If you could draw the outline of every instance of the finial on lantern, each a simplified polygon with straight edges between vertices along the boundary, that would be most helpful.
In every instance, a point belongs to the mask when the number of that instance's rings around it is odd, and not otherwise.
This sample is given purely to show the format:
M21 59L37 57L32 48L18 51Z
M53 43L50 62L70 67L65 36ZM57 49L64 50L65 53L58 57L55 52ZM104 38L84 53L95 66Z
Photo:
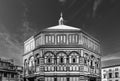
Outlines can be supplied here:
M59 25L63 25L64 23L64 21L62 12L61 12L59 21Z

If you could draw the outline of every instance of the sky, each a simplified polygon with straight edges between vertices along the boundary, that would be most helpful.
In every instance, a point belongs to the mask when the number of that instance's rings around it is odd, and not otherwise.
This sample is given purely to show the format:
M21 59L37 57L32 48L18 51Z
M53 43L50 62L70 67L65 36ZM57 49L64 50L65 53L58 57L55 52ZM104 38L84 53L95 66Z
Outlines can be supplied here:
M0 57L12 58L14 59L16 64L21 65L22 65L23 46L23 42L29 38L31 36L45 28L53 26L58 25L58 21L60 16L61 11L63 13L64 23L66 25L77 27L82 29L90 34L99 40L100 40L101 47L102 65L103 66L114 64L119 64L120 58L120 8L120 0L0 0Z

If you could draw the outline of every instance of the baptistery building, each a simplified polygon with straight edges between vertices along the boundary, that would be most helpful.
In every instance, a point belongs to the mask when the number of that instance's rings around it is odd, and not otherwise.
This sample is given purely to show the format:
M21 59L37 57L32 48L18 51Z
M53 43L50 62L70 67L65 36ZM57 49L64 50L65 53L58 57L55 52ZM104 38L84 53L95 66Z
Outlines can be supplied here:
M27 81L100 81L101 79L101 61L100 46L99 41L81 29L70 26L64 25L62 15L59 21L59 25L55 26L49 27L43 30L37 34L31 37L27 40L24 43L24 53L23 57L24 71L24 80Z

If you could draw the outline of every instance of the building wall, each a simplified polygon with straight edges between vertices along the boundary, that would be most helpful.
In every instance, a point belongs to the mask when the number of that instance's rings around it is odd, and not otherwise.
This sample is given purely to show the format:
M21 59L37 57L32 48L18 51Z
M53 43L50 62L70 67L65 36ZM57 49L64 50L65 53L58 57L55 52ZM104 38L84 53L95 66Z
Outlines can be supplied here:
M50 48L52 49L39 49L34 52L34 55L33 53L29 54L25 57L26 59L24 60L28 63L26 65L24 61L24 63L26 66L24 67L28 70L25 71L27 75L28 73L29 75L28 68L31 72L30 68L35 68L31 70L33 70L34 73L35 69L37 70L35 71L40 73L41 71L59 71L59 69L62 69L63 72L65 68L66 72L68 67L69 70L67 71L71 71L72 68L74 70L75 68L75 71L84 71L90 73L97 73L99 76L100 70L100 56L95 54L95 53L88 51L84 49L78 49L74 48L76 49L71 48L67 49L68 48L52 48L54 49ZM61 65L59 64L59 60L58 56L60 56L57 54L62 53L65 58L64 59L65 63ZM49 59L52 60L52 63L46 63L48 59L48 57L52 57ZM73 63L73 65L71 60L74 58L75 58L75 62L77 63ZM45 58L45 54L48 54L47 58L46 56ZM56 70L55 70L55 66L58 69ZM41 66L44 69L40 69ZM73 55L70 54L74 53L73 54ZM39 63L36 62L40 61L39 62ZM91 63L92 61L92 65ZM46 69L47 67L47 70Z
M26 53L34 49L35 49L35 42L34 37L32 37L28 39L24 44L24 53Z
M14 64L14 62L10 59L6 59L0 58L0 81L16 81L18 77L18 75L16 67Z
M24 42L25 54L23 55L24 71L24 77L35 76L39 76L38 79L42 76L39 75L44 75L45 78L44 79L45 81L49 81L53 79L60 79L57 81L64 81L68 79L67 77L69 74L69 81L75 81L84 80L84 81L91 77L93 77L100 78L101 70L101 65L100 50L100 46L98 42L92 38L88 36L83 33L78 32L80 33L75 32L71 33L72 32L67 33L59 32L47 32L43 33L40 33L40 34L36 36L31 36L33 37ZM31 47L30 40L33 45L32 46L36 46L34 47L35 48ZM25 50L28 50L28 47L34 49L32 49L28 51ZM52 76L58 76L56 77L52 78L54 77ZM60 76L62 77L57 77ZM92 80L94 81L94 79Z
M49 46L54 45L70 45L68 46L73 45L81 45L97 53L100 53L100 47L99 43L94 40L86 35L82 33L44 33L40 35L35 37L32 37L25 42L24 45L24 52L25 54L30 51L31 51L41 45L49 45L47 46L51 45Z
M113 66L108 67L110 66L102 68L101 72L102 70L101 74L102 73L101 77L102 75L102 81L120 81L120 66L119 65L115 66L117 65L113 65Z

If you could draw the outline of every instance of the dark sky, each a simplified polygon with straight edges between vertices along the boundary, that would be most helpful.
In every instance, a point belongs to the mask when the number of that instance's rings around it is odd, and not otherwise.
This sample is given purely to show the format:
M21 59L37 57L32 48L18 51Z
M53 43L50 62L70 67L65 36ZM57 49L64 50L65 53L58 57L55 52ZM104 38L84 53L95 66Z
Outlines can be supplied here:
M15 59L15 63L20 64L22 64L23 44L24 41L34 34L38 32L47 27L58 25L58 21L60 16L60 13L63 12L63 16L65 21L65 24L68 25L76 27L81 28L98 39L101 43L102 55L102 61L103 65L109 64L109 60L110 60L112 64L119 63L120 55L120 0L0 0L0 56L2 57L11 58Z

